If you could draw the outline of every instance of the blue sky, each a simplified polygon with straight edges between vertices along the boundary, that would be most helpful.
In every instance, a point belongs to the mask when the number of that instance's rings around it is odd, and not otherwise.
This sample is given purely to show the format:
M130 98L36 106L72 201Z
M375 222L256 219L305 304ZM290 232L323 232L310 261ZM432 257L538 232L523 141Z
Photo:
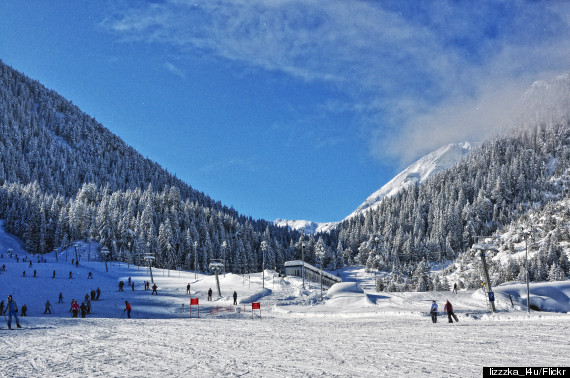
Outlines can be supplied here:
M570 69L570 8L567 2L517 1L398 1L296 0L96 1L6 1L0 2L0 59L66 97L147 157L155 161L197 189L246 215L271 220L275 218L340 221L409 163L449 142L481 140L503 123L523 91L535 80L549 79Z

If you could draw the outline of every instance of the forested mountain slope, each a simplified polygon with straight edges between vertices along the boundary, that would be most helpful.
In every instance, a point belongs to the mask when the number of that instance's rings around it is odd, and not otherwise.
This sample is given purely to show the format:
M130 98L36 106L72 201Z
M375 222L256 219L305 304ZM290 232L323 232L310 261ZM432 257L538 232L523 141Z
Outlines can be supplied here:
M418 287L418 282L423 281L430 262L450 261L469 250L479 236L488 236L501 233L505 227L510 227L533 211L541 211L553 201L561 201L567 198L566 174L570 166L569 75L564 75L546 83L534 84L523 100L524 110L507 131L481 144L457 165L427 180L423 184L410 187L382 201L378 208L342 222L337 229L337 255L343 255L345 259L365 264L369 267L392 271L392 282ZM558 256L569 239L566 231L570 218L562 214L558 219L560 230L557 234Z
M60 95L0 62L0 217L6 218L6 229L23 239L29 251L43 253L82 238L95 238L111 250L113 258L133 259L140 263L143 253L154 253L158 266L179 267L190 267L196 260L198 269L206 269L210 259L222 255L222 242L228 243L226 248L231 269L242 271L259 268L258 253L261 238L269 242L269 262L273 264L278 251L281 261L289 242L288 230L276 227L268 222L248 218L195 190L127 145L122 140Z

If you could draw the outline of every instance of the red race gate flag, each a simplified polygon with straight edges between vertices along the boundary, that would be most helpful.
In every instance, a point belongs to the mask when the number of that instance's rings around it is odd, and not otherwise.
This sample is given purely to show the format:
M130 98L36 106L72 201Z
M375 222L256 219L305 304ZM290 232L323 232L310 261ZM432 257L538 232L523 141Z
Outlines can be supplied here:
M260 313L260 319L261 317L261 313L260 302L252 302L252 320L253 318L253 310L258 309L259 309Z
M199 318L199 298L190 298L190 317L191 319L191 315L192 305L194 305L198 306L197 308L198 312L198 318Z

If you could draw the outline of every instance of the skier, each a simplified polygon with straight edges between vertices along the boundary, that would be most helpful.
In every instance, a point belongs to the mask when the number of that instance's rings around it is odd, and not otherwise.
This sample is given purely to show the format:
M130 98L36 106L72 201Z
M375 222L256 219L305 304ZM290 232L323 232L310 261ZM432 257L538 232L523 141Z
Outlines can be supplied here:
M97 287L96 292L96 300L99 300L100 294L101 296L101 291L99 287Z
M58 299L59 297L58 303L63 303L63 296L61 292L60 291L59 295Z
M72 271L70 271L69 274L69 278L72 279Z
M92 289L90 293L91 295L91 300L95 300L96 294L95 290Z
M155 283L152 287L152 291L151 295L153 294L157 294L155 295L159 294L157 292L157 286Z
M453 320L454 318L457 323L458 321L458 319L456 315L454 314L452 305L447 299L447 301L444 307L444 311L446 311L448 315L448 321L449 323L453 323Z
M72 317L76 319L79 312L80 308L76 300L74 299L73 298L72 303L70 310L72 313Z
M27 316L27 306L24 304L21 309L21 316Z
M213 289L209 288L208 293L208 301L212 301L212 290Z
M86 300L87 314L90 314L91 312L91 300L89 299Z
M37 278L37 273L36 269L34 269L33 274L34 279L36 276Z
M51 303L47 299L45 306L44 314L48 313L49 311L50 315L52 313L51 310Z
M431 316L432 320L433 323L437 323L437 318L438 306L435 300L433 300L430 311Z
M88 278L89 279L93 279L93 275L91 271L90 273L89 271L87 279Z
M234 301L233 304L236 305L237 305L237 293L238 292L234 291L233 296Z
M454 283L453 291L456 295L457 293L457 283Z
M56 272L54 269L53 272L52 279L56 277Z
M190 287L191 287L189 282L187 285L187 294L190 294Z
M128 277L128 286L131 286L131 277Z
M81 314L81 318L85 318L87 313L87 307L83 301L81 307L80 305Z
M125 308L122 312L127 311L127 317L130 318L131 308L131 306L129 302L127 301L125 301Z
M11 329L12 316L15 316L14 317L16 321L17 328L22 328L19 323L18 312L18 310L16 302L12 300L12 295L9 295L7 304L6 309L8 313L8 319L7 326L8 324L8 329Z
M135 285L134 280L132 283L131 281L131 287L133 292L135 289Z
M24 270L22 276L25 277L26 276L26 272Z
M117 291L123 291L124 283L125 282L121 281L119 283L119 290Z

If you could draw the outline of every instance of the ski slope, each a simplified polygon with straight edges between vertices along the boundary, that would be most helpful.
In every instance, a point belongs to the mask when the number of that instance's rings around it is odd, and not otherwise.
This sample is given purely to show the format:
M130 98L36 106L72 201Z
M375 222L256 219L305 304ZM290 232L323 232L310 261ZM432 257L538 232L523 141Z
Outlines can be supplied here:
M28 316L20 318L23 330L0 329L0 376L13 377L91 376L118 377L188 376L195 377L225 376L300 377L312 376L355 377L388 376L444 376L481 377L483 366L567 366L570 347L567 338L569 330L570 282L531 284L531 300L547 302L551 312L526 312L526 286L518 282L496 288L498 314L489 315L482 291L411 293L376 293L373 289L374 275L357 268L349 268L341 272L345 281L325 292L321 303L319 285L307 282L304 289L300 278L276 276L273 271L265 271L265 289L261 273L243 276L231 274L219 276L222 296L218 298L214 275L153 269L153 276L158 288L158 296L142 289L142 282L150 279L148 268L109 263L107 272L92 242L90 255L87 244L79 243L80 265L76 267L70 263L75 254L75 247L58 253L46 255L45 263L21 250L18 240L0 231L0 265L6 264L6 272L0 272L0 299L12 294L19 306L28 305ZM82 299L90 290L98 287L102 290L101 300L92 302L93 312L85 319L72 319L69 310L71 298ZM439 302L441 311L446 298L452 302L460 321L451 325L443 315L435 325L427 315L432 298ZM118 282L130 278L135 282L135 291L125 286L124 292L118 292ZM190 319L189 297L200 299L200 319L194 306ZM124 300L132 304L132 320L123 316ZM44 302L49 299L55 314L43 314ZM250 301L260 301L261 311L252 312ZM238 306L231 306L234 289L238 295ZM214 291L212 303L206 300L209 287ZM64 297L64 304L56 303L60 291ZM6 250L13 249L14 258L8 258ZM187 283L191 283L191 295L186 294ZM94 279L87 279L88 272L93 272ZM74 278L67 278L70 270ZM38 277L32 277L34 268ZM512 306L508 294L514 299ZM55 268L56 278L51 278Z

